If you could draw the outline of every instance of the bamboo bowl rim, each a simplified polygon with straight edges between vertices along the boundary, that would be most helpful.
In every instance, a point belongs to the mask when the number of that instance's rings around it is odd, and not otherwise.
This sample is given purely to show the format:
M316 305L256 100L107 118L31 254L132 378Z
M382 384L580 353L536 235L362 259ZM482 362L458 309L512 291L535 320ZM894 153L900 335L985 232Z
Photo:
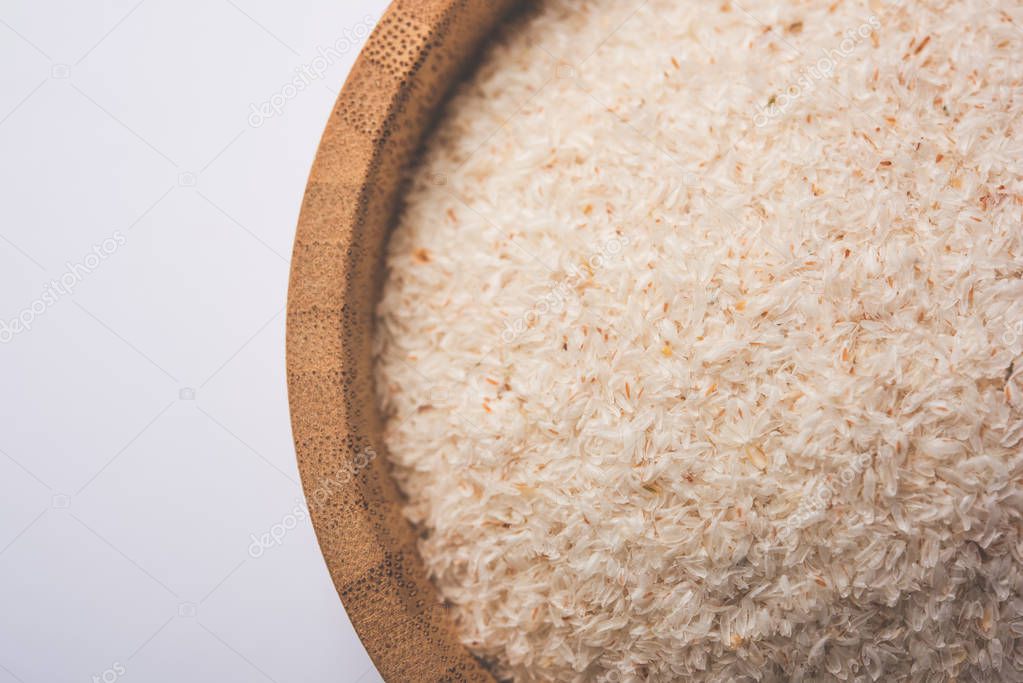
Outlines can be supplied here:
M372 378L371 340L374 309L382 281L382 253L397 204L403 176L448 91L472 62L477 49L517 0L394 0L368 38L334 106L312 166L297 227L287 303L287 373L290 410L298 463L310 515L327 567L349 617L378 670L389 681L494 681L488 670L459 643L452 620L429 579L416 549L417 534L401 513L402 498L389 473Z

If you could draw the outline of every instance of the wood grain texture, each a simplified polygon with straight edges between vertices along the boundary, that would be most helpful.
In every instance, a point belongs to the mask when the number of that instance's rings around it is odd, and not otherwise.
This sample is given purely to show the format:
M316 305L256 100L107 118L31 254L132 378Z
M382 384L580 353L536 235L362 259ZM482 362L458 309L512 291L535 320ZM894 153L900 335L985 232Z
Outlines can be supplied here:
M374 311L382 281L382 251L394 218L402 178L446 94L472 62L481 44L517 0L398 0L391 5L368 40L337 101L321 141L303 200L293 255L287 317L287 370L293 432L303 485L320 546L339 595L363 643L385 679L393 682L460 681L494 681L490 673L458 642L452 623L417 553L415 532L401 514L401 496L390 476L372 377L371 337Z

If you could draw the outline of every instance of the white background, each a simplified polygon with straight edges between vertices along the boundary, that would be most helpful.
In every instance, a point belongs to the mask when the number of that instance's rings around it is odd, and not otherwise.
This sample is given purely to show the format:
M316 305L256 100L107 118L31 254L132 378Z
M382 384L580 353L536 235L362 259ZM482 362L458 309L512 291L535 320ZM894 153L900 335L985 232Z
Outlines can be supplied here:
M0 683L83 681L380 681L343 612L307 520L300 513L302 500L289 424L284 365L284 312L291 247L306 176L331 107L368 29L387 5L384 0L61 0L0 0L0 343L0 411ZM285 88L303 66L322 69L318 47L353 45L340 56L327 50L329 68L300 92ZM280 112L257 118L250 107L275 97ZM252 542L276 527L281 542L264 548ZM49 283L65 277L73 291L56 292Z

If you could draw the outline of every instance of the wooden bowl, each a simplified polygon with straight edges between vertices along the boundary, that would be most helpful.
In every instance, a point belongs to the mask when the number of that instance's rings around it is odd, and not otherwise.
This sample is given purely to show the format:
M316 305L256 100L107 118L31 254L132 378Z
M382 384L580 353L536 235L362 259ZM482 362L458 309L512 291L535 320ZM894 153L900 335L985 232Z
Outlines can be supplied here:
M459 643L451 620L427 574L417 552L417 534L401 513L402 497L390 476L372 375L371 339L373 316L383 278L382 252L392 223L403 176L448 91L471 64L482 43L516 0L395 0L366 43L338 99L325 130L309 178L299 220L292 262L287 315L287 371L293 432L303 485L322 553L347 613L378 669L388 681L494 681L492 674Z

